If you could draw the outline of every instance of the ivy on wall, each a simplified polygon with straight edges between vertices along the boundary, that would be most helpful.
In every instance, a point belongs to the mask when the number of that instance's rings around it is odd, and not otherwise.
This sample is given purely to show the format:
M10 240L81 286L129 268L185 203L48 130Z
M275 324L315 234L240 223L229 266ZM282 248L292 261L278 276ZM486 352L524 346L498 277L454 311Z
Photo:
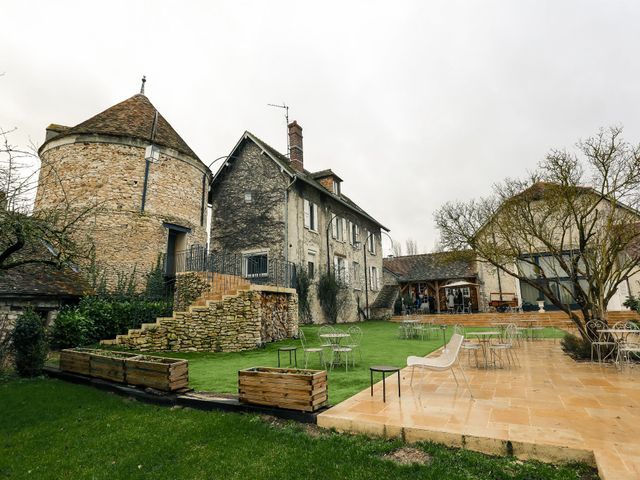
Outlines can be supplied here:
M190 273L179 274L176 278L174 298L174 311L186 311L190 305L194 303L209 287L209 284L203 276L195 272L188 272Z

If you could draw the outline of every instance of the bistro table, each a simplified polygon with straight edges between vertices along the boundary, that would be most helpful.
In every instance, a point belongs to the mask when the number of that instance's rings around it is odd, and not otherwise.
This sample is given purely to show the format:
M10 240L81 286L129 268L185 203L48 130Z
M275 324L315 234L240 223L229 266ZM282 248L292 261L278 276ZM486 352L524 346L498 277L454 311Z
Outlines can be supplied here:
M342 353L346 354L344 362L346 372L348 369L348 355L353 350L347 347L342 347L341 344L342 340L350 337L350 334L345 332L334 332L332 333L328 333L320 334L319 337L328 341L331 346L331 364L330 369L332 369L335 360L338 359L335 363L339 365L342 360Z
M374 372L382 372L383 394L383 402L386 402L386 393L385 374L389 373L390 374L397 373L398 379L398 393L399 397L401 396L400 383L400 368L392 366L384 365L376 365L374 366L370 366L370 395L373 396L373 376Z
M617 350L615 362L619 364L619 350L620 344L625 343L627 338L631 334L640 334L640 330L636 329L620 328L606 328L597 330L600 333L605 333L609 334L613 337L615 344L614 350ZM613 351L609 355L605 356L604 361Z
M495 336L499 336L501 332L495 331L482 331L478 332L469 332L469 334L475 336L481 344L485 363L485 369L488 368L488 348L491 338Z
M350 334L345 332L337 332L333 333L328 333L320 334L319 337L326 340L334 346L339 346L342 340L346 338L350 337Z

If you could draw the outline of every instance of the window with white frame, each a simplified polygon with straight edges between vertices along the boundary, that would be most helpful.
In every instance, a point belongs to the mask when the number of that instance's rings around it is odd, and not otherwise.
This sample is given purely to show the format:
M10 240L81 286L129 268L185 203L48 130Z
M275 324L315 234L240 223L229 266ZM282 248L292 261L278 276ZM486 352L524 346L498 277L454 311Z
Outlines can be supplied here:
M304 202L304 227L312 231L317 232L318 228L318 214L317 205L310 201L305 199Z
M332 189L334 194L339 195L340 195L340 183L334 180L333 182Z
M350 243L353 245L357 245L357 244L359 240L359 229L358 225L354 223L350 223L350 232L349 230L350 238Z
M334 270L336 278L338 278L343 281L347 281L347 277L346 264L345 258L341 256L335 255L334 258Z
M268 254L265 252L253 252L251 253L247 253L243 255L243 272L246 277L264 277L268 275Z
M353 285L355 289L359 289L361 288L360 279L361 275L360 270L360 265L359 263L354 261L353 263L352 274Z
M375 255L376 253L376 235L372 233L370 233L368 237L368 249L370 254Z
M332 233L333 238L339 241L344 241L345 232L346 228L346 219L339 217L335 215L332 215L333 220L332 221Z
M371 290L377 291L379 287L379 277L378 279L379 272L377 267L371 265L370 270L370 286Z

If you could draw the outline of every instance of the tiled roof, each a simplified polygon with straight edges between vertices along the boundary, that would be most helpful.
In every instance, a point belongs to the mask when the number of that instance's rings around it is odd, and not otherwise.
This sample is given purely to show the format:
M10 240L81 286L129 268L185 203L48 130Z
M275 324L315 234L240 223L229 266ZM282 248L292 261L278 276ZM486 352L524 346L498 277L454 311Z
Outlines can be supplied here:
M87 120L62 132L46 141L45 144L54 139L69 135L82 134L97 134L130 137L151 142L154 115L157 110L145 95L137 94L132 97L111 107ZM199 159L193 151L159 112L154 142L158 145L174 149L186 155Z
M59 269L51 265L28 264L5 271L0 271L0 297L29 296L68 297L81 297L87 288L80 275L67 268Z
M268 153L274 158L280 167L292 176L296 175L301 180L320 191L321 193L330 197L359 214L363 216L384 230L388 231L390 230L373 218L348 197L343 194L337 195L329 191L313 178L314 174L306 170L302 172L298 171L291 166L289 159L265 142L250 132L245 132L243 139L248 136L253 141L261 148ZM212 184L218 179L218 174L224 169L220 169L214 177Z
M404 256L383 259L383 266L397 275L400 282L413 282L477 277L477 273L474 264L474 257L471 252L440 252L438 253Z

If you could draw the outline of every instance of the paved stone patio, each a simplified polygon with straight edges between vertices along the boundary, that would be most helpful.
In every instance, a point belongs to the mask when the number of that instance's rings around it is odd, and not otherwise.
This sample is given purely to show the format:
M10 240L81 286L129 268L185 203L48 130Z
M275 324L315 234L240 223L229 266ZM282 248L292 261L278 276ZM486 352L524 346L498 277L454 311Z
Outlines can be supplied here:
M425 372L416 369L412 388L410 384L411 370L406 368L401 371L402 398L398 399L396 374L387 379L387 402L382 402L382 382L375 385L373 398L368 388L317 417L319 426L338 430L404 438L408 442L429 440L498 455L511 453L521 458L532 458L554 462L578 460L596 465L603 480L640 479L640 366L621 371L610 365L602 366L574 361L562 353L559 343L552 340L525 342L517 350L521 366L508 369L478 369L467 365L466 353L462 362L475 396L473 401L464 386L457 387L450 372Z

